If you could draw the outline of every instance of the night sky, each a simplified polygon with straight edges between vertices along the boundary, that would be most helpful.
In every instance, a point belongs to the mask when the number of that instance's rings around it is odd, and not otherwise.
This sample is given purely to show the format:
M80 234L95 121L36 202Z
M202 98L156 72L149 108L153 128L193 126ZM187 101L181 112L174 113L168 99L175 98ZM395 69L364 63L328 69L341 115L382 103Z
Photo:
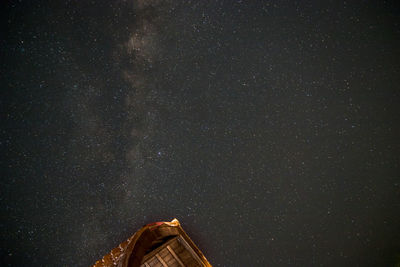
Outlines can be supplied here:
M400 7L395 2L377 1L184 1L180 0L24 1L1 1L0 67L1 91L1 164L0 204L1 264L7 266L89 266L146 223L177 219L214 266L393 266L400 258Z

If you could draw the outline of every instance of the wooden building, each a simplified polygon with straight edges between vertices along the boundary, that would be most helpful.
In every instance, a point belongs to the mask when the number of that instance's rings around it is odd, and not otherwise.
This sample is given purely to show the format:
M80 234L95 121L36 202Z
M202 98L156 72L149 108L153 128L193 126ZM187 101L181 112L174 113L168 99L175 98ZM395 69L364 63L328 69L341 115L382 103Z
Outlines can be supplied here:
M106 266L133 267L181 267L185 266L194 267L211 267L211 265L199 249L188 236L181 226L178 220L175 219L170 222L159 222L146 225L137 232L131 237L114 249L100 260L95 263L94 267Z

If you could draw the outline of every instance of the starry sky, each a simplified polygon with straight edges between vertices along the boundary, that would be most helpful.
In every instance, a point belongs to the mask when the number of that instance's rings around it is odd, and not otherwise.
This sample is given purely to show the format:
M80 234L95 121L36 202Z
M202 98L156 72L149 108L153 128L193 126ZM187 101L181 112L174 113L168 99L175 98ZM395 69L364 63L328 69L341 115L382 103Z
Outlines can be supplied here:
M176 0L21 1L11 0L1 2L0 64L1 96L1 161L0 202L1 264L7 266L89 266L146 223L177 219L214 266L391 266L400 261L400 68L400 6L393 1L246 1L222 0L204 1Z

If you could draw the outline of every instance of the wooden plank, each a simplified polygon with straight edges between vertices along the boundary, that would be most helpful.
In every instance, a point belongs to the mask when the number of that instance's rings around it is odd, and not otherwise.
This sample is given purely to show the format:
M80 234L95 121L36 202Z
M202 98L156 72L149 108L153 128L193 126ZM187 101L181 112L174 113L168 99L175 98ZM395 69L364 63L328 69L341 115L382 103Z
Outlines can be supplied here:
M180 236L178 236L177 239L179 243L185 247L187 252L189 252L190 255L191 253L191 258L195 259L196 263L197 261L198 266L204 266L203 262L202 261L196 253L192 248L186 241L185 239Z
M174 258L179 264L180 266L185 267L185 265L183 263L175 253L169 245L167 247L168 250Z
M166 253L168 253L167 255L163 257L163 259L168 265L172 262L175 262L176 261L172 255L166 250Z
M154 257L150 259L147 263L148 263L150 267L162 267L162 263L154 256Z
M155 255L159 261L163 266L164 267L168 267L168 266L158 253Z

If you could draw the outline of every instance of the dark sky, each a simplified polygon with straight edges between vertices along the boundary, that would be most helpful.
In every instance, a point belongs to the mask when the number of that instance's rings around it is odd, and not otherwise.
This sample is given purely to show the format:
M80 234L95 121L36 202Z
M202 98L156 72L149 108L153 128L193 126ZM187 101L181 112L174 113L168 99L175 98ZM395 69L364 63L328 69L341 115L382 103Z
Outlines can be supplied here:
M1 2L0 68L1 90L1 244L0 257L3 266L89 266L146 223L177 218L214 266L393 266L400 256L400 9L393 1L174 1L141 0L109 1L10 1Z

